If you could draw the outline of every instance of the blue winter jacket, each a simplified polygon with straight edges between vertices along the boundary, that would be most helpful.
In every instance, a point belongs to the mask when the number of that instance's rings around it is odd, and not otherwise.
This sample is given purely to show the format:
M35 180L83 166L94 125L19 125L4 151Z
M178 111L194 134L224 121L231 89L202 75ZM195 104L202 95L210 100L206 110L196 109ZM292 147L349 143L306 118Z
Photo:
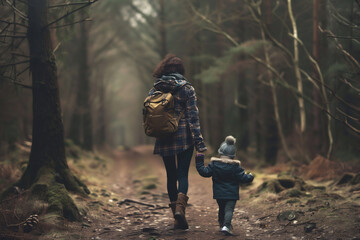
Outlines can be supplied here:
M224 199L239 200L239 189L240 183L247 183L252 182L254 177L250 174L245 174L244 170L241 166L240 160L234 160L224 156L218 158L212 157L210 163L206 168L204 165L204 156L196 156L196 166L197 170L201 176L206 177L212 177L213 185L213 199Z

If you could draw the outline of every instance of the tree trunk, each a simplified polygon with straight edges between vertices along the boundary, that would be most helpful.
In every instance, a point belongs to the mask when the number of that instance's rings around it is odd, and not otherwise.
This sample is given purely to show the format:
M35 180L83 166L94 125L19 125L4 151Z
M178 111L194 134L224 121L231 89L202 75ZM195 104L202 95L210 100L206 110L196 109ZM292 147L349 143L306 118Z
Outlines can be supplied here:
M71 174L66 161L64 141L64 130L61 115L61 111L57 78L57 69L54 56L52 50L49 27L47 27L47 0L28 0L28 10L29 22L28 35L30 55L30 69L32 74L33 108L33 131L32 144L29 162L27 168L19 181L16 185L26 189L31 188L31 193L35 196L49 203L49 207L48 212L55 211L69 219L74 220L80 219L80 215L78 210L71 197L67 194L67 190L82 194L89 193L87 187Z
M93 149L92 126L91 108L90 93L90 78L88 58L88 30L89 26L87 21L86 21L80 25L79 57L80 58L79 65L79 90L78 94L81 96L80 103L81 116L82 124L82 147L87 150L92 151ZM84 10L82 13L82 18L86 18L86 13Z
M298 40L298 35L296 21L293 14L292 8L292 4L291 0L288 0L288 10L292 26L293 31L293 35L294 55L293 60L295 75L297 82L297 89L299 92L298 100L300 119L300 130L302 134L305 131L306 127L306 115L304 103L304 100L302 96L303 94L303 88L301 75L299 65L299 55Z
M287 157L291 160L293 159L288 149L284 134L280 117L277 96L276 87L274 81L272 72L267 68L267 76L269 81L273 106L273 112L275 119L265 119L268 121L268 125L266 129L266 139L268 147L265 152L265 158L269 163L274 164L274 163L277 151L275 153L275 147L278 148L278 141L280 137L282 145L284 151ZM267 65L271 65L270 63L270 59L268 46L265 45L264 49L265 61ZM264 29L260 26L262 40L266 40ZM271 22L266 22L269 29ZM271 8L271 6L268 2L267 8ZM268 15L267 21L271 21L271 19ZM272 12L268 9L267 12L269 14ZM268 111L269 107L266 107L266 111ZM276 125L277 131L274 131Z
M321 139L322 133L320 126L321 121L320 116L320 110L317 106L313 106L313 125L312 132L310 136L312 140L309 147L311 156L309 157L312 158L317 154L321 148ZM318 15L319 7L319 0L314 0L313 3L313 46L312 50L313 56L316 61L319 61L319 32L318 28L319 22L319 13ZM321 99L319 90L314 86L312 92L313 100L320 105L323 105L320 102ZM315 79L319 79L316 69L314 69L311 76Z
M238 138L237 145L239 146L239 150L246 152L249 145L249 134L250 130L249 115L249 106L248 108L249 103L248 90L246 86L250 85L247 80L249 78L248 74L249 75L248 71L244 72L240 72L238 75L237 86L237 89L234 90L239 94L235 94L236 99L240 105L239 109L237 110L238 114L238 124L237 122L238 128ZM239 59L242 60L242 58Z
M216 83L215 84L215 95L214 93L215 98L213 99L214 103L213 107L214 106L216 106L215 119L215 125L213 129L214 131L214 136L213 143L215 147L218 147L223 140L225 139L224 126L225 121L224 120L225 111L224 86L225 82L222 76L220 76L220 81ZM217 56L221 56L223 53L223 39L221 35L217 35L216 38L217 43L216 54ZM219 16L221 13L222 8L223 10L223 3L221 0L217 0L216 5L216 9L220 10L219 11Z
M69 133L69 137L75 144L80 146L81 144L80 134L81 126L81 117L80 110L78 106L78 102L79 102L78 98L80 97L78 93L76 96L76 100L75 104L71 118ZM76 84L79 85L79 84L80 83ZM79 88L78 85L77 88Z
M167 48L166 35L166 31L165 12L165 5L164 0L159 0L160 2L159 22L160 41L161 46L160 47L160 52L161 58L164 58L168 52Z
M106 140L106 117L105 98L105 90L104 77L102 72L101 74L100 72L98 80L97 78L96 80L98 84L99 98L99 103L97 129L96 140L97 138L97 144L101 147L105 146Z
M252 81L247 81L251 78L249 69L244 71L240 71L238 74L236 94L235 95L236 99L242 106L237 110L238 120L237 127L238 131L238 139L237 143L240 150L247 152L248 148L250 144L250 136L251 126L249 118L250 113L249 112L249 108L250 110L249 104L252 100L249 96L249 92L252 87ZM243 21L239 21L236 30L236 34L240 41L243 42L245 41L245 37L247 34L246 30L247 30L246 26ZM244 57L242 56L238 58L238 61L243 61ZM239 7L243 7L242 3Z
M93 150L92 123L91 111L90 92L90 78L89 74L88 51L88 24L86 21L80 25L80 33L78 45L78 55L77 53L78 61L78 78L76 101L72 117L69 136L75 144L79 145L85 149L91 151ZM82 17L84 18L87 16L83 10Z

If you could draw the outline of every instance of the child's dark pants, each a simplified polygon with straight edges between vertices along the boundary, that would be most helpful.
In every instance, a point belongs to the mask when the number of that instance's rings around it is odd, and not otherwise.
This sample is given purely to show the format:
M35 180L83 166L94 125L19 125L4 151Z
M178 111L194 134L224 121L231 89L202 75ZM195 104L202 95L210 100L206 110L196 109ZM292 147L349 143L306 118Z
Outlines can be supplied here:
M236 200L221 199L217 199L218 207L219 205L218 219L220 227L226 226L227 227L230 229L231 229L231 223L234 209L236 204Z

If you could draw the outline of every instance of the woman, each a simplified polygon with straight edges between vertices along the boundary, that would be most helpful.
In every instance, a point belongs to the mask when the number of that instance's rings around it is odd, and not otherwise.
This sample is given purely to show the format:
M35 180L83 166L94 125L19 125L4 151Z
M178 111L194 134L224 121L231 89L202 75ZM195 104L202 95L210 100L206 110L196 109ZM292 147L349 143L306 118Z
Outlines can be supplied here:
M158 154L162 156L167 175L167 190L170 201L169 205L175 218L174 228L188 229L188 224L185 217L185 210L188 199L187 193L188 189L188 173L194 147L198 153L206 151L206 147L200 131L200 127L198 111L196 100L195 90L191 85L184 77L185 69L181 59L172 54L168 54L157 66L152 74L157 80L154 85L154 88L149 92L149 96L156 91L171 92L174 97L174 104L176 116L181 116L179 122L178 131L170 137L164 138L157 138L154 149L154 154Z

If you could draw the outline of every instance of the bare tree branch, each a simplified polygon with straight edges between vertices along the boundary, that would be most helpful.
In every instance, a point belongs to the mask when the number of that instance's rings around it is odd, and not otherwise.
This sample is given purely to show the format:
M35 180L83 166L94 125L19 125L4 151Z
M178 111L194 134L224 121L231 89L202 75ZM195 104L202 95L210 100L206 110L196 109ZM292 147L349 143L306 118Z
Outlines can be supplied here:
M360 64L350 53L345 50L341 44L337 39L334 33L333 33L329 30L325 30L320 27L322 26L319 26L319 30L323 33L327 33L334 38L335 43L336 41L336 47L337 45L338 49L340 49L343 54L350 59L353 63L354 64L360 69Z
M0 38L27 38L27 35L0 35Z
M92 21L92 19L88 18L81 20L67 24L54 26L55 27L51 27L52 29L65 27L74 25L80 23L87 21Z
M26 14L22 12L13 5L9 0L5 0L8 5L16 12L18 16L27 21L28 21L28 18Z
M31 65L28 66L20 72L16 74L16 77L18 77L22 74L28 70L29 70L30 66Z
M13 25L21 26L27 28L28 28L28 26L22 23L16 22L11 22L4 20L0 19L0 22L6 23L11 25L15 24Z
M59 42L53 50L53 53L55 53L61 45L61 42Z
M319 82L321 85L324 100L327 105L328 103L328 102L325 90L329 91L329 93L341 102L354 109L358 111L360 111L360 107L356 107L356 106L347 102L337 95L335 92L333 92L335 91L325 84L320 68L317 62L310 54L307 50L303 42L299 39L297 39L297 40L303 48L306 55L309 59L315 66L315 67L318 72L320 80ZM289 35L293 37L295 36Z
M89 0L89 2L80 7L73 10L69 12L68 12L59 18L51 22L45 26L43 27L46 28L58 22L63 19L80 10L98 1L99 0L93 0L91 1Z
M22 61L14 63L4 64L6 65L0 65L0 68L3 68L16 65L20 64L29 63L29 60L25 60L27 61Z
M61 4L53 5L48 6L49 9L53 8L64 7L79 5L89 4L90 1L86 2L69 2Z
M346 125L347 126L355 132L359 134L360 134L360 130L356 128L350 124L348 122L346 118L344 122Z
M0 35L1 34L7 30L9 28L10 24L9 24L5 27L4 28L4 29L0 31Z
M23 84L17 81L12 81L13 84L18 85L25 88L30 89L32 89L32 86Z
M338 38L343 39L360 39L360 37L356 37L346 36L330 36L332 35L326 37L331 38L337 38L340 39Z
M324 82L322 74L319 65L310 55L300 39L296 38L296 41L298 41L304 49L308 58L315 66L318 72L321 79L317 81L321 84L324 100L328 107L325 108L316 102L310 97L307 96L300 92L294 87L290 85L286 82L278 71L268 63L252 54L248 54L251 58L258 62L262 64L278 77L274 80L282 86L294 92L298 95L301 95L304 99L320 109L328 116L328 121L332 118L343 123L351 129L357 132L358 130L345 121L338 118L331 113L329 108L327 99L325 89L329 90L331 94L337 97L341 102L341 98L336 95L332 89L327 86ZM203 21L209 24L209 27L204 27L213 32L220 34L224 36L236 46L239 46L239 43L227 33L223 31L220 27L213 22L204 15L197 11L190 1L187 1L190 7L196 15L200 17ZM288 55L292 57L292 54L274 38L270 38L275 44L277 46L284 50ZM303 70L301 70L304 75L318 88L319 87L315 82L313 78ZM261 1L258 2L252 1L252 7L259 5ZM328 132L330 134L329 139L330 143L332 140L332 134ZM328 156L332 149L332 148L331 145L328 150ZM256 19L260 21L255 14ZM290 34L289 35L294 38L294 36ZM248 8L252 11L251 7ZM328 128L331 126L328 124Z
M360 95L360 88L357 88L350 83L351 82L347 81L347 79L340 79L340 81L341 81L347 85L351 88L358 92Z
M347 114L339 108L338 107L336 108L337 110L338 111L346 117L358 122L360 122L358 118L353 117Z

